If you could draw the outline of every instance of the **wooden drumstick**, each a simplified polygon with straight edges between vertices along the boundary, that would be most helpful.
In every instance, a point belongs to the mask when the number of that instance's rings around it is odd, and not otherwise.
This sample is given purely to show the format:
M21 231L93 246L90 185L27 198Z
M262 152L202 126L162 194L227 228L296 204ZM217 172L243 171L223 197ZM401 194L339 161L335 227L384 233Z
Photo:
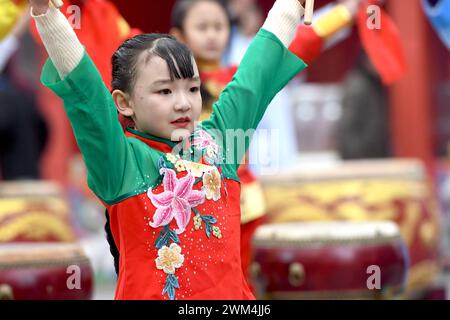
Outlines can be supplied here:
M311 25L312 23L313 14L314 6L314 0L306 0L305 5L304 24L307 25Z
M63 1L61 0L51 0L52 4L53 2L54 7L58 8L59 10L63 5Z

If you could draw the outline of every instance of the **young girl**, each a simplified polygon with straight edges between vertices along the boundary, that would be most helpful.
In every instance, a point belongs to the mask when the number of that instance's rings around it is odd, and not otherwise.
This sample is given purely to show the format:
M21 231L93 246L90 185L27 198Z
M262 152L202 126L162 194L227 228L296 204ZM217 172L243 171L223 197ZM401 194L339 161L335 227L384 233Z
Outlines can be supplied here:
M189 49L169 36L158 34L145 34L125 41L113 56L112 96L103 83L94 65L61 13L48 5L48 0L30 0L36 24L50 57L42 72L42 82L61 97L88 169L88 184L108 209L113 239L120 252L119 275L115 298L123 299L253 299L241 269L239 249L240 209L240 186L236 171L249 143L248 139L240 139L240 133L256 128L267 106L274 96L286 83L307 65L287 50L302 12L301 3L296 0L277 0L233 79L215 103L211 117L199 124L195 123L201 112L200 80L197 66ZM135 127L124 133L117 119L117 109L121 115L132 118Z

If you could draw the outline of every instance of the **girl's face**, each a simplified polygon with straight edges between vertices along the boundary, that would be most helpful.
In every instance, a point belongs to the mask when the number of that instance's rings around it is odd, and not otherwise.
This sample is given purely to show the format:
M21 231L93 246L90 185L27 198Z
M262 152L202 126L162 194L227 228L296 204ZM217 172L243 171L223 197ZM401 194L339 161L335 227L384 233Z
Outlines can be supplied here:
M229 23L226 12L219 4L211 1L199 1L190 8L183 23L183 32L180 39L191 49L196 59L212 62L220 61L223 53L228 43L230 31Z
M202 101L200 93L200 81L198 69L193 58L192 60L195 74L193 78L187 79L177 79L171 80L168 66L165 60L157 56L149 56L145 51L140 56L138 62L135 86L131 95L128 100L129 108L126 108L126 114L119 106L119 111L126 116L131 116L135 122L136 130L163 138L178 141L191 134L200 115L202 106ZM116 103L119 104L116 98Z

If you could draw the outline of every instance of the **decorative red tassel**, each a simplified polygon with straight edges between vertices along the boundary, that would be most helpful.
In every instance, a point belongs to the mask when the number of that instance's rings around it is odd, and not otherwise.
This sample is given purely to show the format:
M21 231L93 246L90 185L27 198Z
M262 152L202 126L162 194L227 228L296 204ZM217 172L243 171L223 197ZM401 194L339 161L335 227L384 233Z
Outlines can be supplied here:
M368 0L366 5L362 5L358 13L357 22L359 34L362 44L372 63L380 75L384 84L389 85L400 79L407 71L407 66L406 57L401 42L400 36L397 28L394 22L382 8L380 8L381 29L370 29L367 23L369 18L367 11L369 5L375 5L379 2L376 0Z

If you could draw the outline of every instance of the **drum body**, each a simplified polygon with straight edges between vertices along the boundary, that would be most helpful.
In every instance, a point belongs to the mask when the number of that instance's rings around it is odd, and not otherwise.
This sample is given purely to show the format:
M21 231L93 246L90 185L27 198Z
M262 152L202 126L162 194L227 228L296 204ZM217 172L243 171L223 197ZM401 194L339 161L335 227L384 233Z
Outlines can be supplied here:
M408 247L411 263L411 267L407 281L406 297L417 297L431 285L439 272L438 251L440 236L440 215L431 185L427 179L422 164L414 160L375 160L371 161L353 161L315 169L304 168L262 178L269 212L270 223L320 221L373 221L388 220L397 223L400 228L400 232Z
M0 185L0 243L23 242L72 242L76 240L76 236L71 224L69 206L64 196L63 191L58 185L47 182L40 182L30 181L28 182L2 182Z
M0 299L35 300L53 300L90 299L92 294L93 274L89 260L82 249L78 244L54 243L22 243L18 244L0 244Z
M78 243L72 224L69 205L63 189L59 185L50 182L32 181L21 181L19 182L1 182L0 187L0 299L90 299L93 291L93 272L88 258Z
M405 243L402 239L395 223L390 222L376 223L334 222L336 223L321 222L317 223L294 223L266 225L259 228L254 236L255 261L252 267L255 287L260 298L291 299L389 299L397 297L403 291L407 274L409 259Z

